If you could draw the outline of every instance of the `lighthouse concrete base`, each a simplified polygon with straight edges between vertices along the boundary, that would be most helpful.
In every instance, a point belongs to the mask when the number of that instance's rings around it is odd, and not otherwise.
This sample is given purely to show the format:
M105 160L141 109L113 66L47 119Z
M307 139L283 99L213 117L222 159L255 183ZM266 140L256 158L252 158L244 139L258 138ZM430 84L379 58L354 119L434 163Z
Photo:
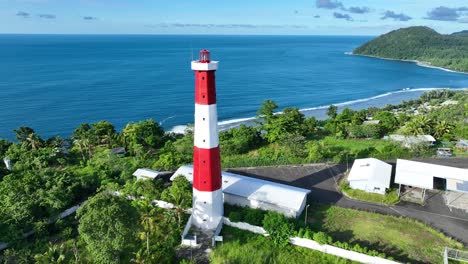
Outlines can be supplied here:
M222 221L224 212L223 207L223 196L222 189L210 192L205 192L197 190L194 187L193 192L192 222L195 226L203 230L216 230L221 220Z

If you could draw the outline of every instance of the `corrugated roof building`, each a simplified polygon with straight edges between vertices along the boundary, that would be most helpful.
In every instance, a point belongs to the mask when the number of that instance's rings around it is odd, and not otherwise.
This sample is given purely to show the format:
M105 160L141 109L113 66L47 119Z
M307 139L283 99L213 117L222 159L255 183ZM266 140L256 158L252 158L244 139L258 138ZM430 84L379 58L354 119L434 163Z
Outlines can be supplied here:
M263 210L268 210L275 211L289 217L298 217L302 212L305 207L308 193L310 193L310 190L258 179L222 171L222 186L224 202L232 205L247 206L253 208L259 208ZM178 176L182 176L186 177L188 181L192 182L193 178L193 168L190 164L179 168L170 179L173 180Z

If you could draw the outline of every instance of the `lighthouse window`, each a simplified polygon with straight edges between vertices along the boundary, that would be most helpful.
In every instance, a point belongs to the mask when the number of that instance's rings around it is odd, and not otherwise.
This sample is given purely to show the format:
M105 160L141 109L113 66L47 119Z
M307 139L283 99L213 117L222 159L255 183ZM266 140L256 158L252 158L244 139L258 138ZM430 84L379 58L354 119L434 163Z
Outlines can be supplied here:
M203 139L203 142L205 142L205 139Z
M204 204L206 204L206 201L204 201Z
M203 163L206 163L205 159L204 161L203 159Z
M202 80L205 80L205 77L202 77Z
M203 121L205 121L205 118L203 118Z

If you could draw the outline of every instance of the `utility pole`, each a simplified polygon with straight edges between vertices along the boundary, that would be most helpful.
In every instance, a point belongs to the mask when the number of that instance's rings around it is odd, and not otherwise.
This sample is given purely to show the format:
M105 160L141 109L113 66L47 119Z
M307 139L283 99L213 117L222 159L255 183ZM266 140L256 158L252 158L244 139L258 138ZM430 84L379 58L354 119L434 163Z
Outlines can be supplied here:
M306 207L305 217L304 224L307 225L307 221L308 209L310 205L308 203Z

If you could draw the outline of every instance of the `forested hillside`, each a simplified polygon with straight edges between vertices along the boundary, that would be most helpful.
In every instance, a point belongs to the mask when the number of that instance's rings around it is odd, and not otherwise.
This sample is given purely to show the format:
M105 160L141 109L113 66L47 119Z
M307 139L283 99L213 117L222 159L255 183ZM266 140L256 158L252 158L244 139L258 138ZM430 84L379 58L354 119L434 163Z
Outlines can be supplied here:
M383 35L359 47L353 51L353 54L360 55L374 56L384 58L404 60L417 60L432 65L458 71L468 72L468 39L465 33L461 32L451 35L443 35L430 28L421 26L419 27L411 27L396 30Z

